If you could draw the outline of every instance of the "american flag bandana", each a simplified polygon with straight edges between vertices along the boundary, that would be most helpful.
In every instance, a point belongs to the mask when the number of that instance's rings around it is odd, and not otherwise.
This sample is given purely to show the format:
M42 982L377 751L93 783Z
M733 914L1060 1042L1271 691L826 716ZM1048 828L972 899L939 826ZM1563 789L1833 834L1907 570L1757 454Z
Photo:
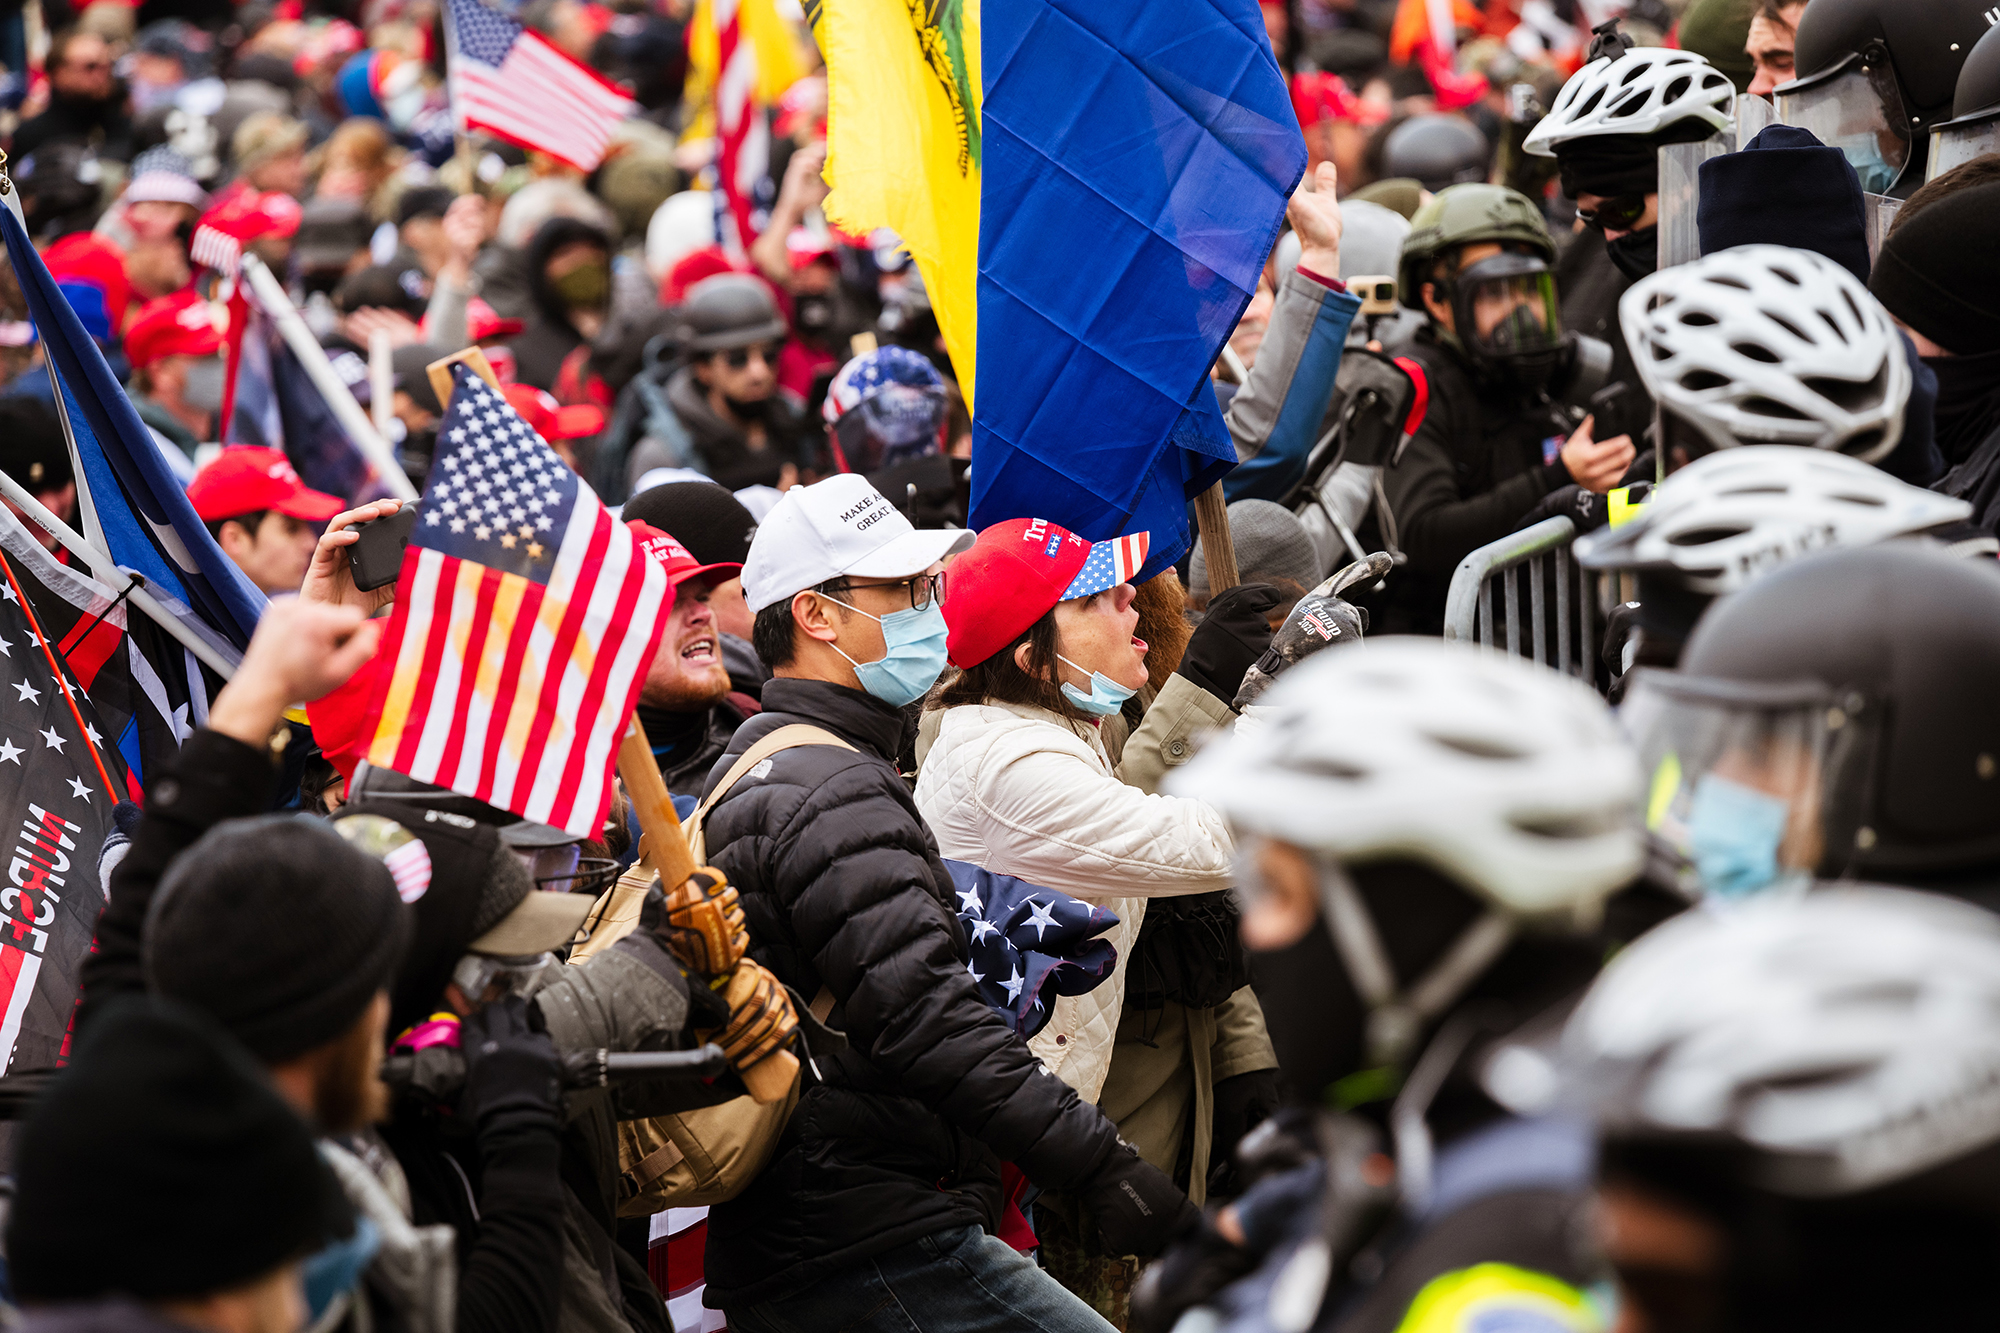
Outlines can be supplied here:
M1145 563L1149 546L1149 533L1141 532L1094 543L1085 563L1062 597L1064 601L1091 595L1133 580Z

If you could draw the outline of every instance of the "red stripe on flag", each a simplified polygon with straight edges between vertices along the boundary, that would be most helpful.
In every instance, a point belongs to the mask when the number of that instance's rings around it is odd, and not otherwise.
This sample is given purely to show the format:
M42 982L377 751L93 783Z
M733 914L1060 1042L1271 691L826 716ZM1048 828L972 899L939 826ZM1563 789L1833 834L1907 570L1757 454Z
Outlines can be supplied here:
M582 557L574 587L554 637L555 650L546 669L535 709L535 720L524 754L543 758L549 734L560 703L560 691L567 672L565 662L574 649L590 598L589 592L601 572L604 551L608 548L610 517L600 506L597 511L588 544ZM578 711L569 720L572 725L572 744L582 744L586 736L590 720Z
M431 718L439 707L455 711L458 697L439 698L437 688L438 671L449 637L437 627L448 624L456 598L457 576L461 560L440 556L431 575L432 583L421 591L426 614L424 649L410 712L404 722L396 753L395 771L409 773ZM413 559L420 554L414 545L406 549ZM401 604L416 609L418 603L406 602Z
M546 591L544 585L530 581L515 611L507 649L500 674L502 689L496 697L486 750L478 781L479 791L490 794L494 791L497 765L504 741L508 719L513 711L521 669ZM513 786L518 794L520 780L518 773ZM524 765L530 754L523 750Z
M452 779L459 767L468 731L468 716L477 693L477 682L486 639L493 622L492 609L503 575L485 566L473 566L480 570L474 596L470 633L460 657L461 667L455 707L443 750L433 771L445 784L460 790ZM468 794L484 799L484 788L479 788ZM432 638L437 641L449 636L434 632ZM427 671L425 679L434 678Z
M628 563L608 627L627 624L642 590L648 556L635 550ZM615 660L615 651L599 651L596 655L583 699L577 713L580 728L582 719L595 719L604 708L606 684ZM587 745L575 745L565 764L560 797L551 811L551 823L565 827L578 795ZM602 775L593 775L596 782L596 795L602 803L594 816L600 826L612 794ZM651 644L655 653L664 622L664 616L657 623ZM612 521L607 513L601 513L598 523L608 526ZM587 733L579 731L580 738L587 739ZM636 676L642 680L644 667Z

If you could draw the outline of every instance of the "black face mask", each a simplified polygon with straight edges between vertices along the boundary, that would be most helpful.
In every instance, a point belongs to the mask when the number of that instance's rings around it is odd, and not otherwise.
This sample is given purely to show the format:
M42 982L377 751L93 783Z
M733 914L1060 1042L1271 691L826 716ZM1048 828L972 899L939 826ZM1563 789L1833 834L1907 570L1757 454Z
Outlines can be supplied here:
M831 328L833 321L832 303L824 296L802 296L796 301L794 323L799 332L807 334L823 334Z
M1658 271L1658 226L1650 226L1606 241L1606 250L1613 264L1630 280L1635 282Z
M1922 360L1936 375L1938 387L1933 419L1937 443L1949 465L1966 459L2000 424L2000 351L1976 355L1927 357Z
M1249 952L1251 971L1264 1011L1267 1030L1291 1099L1300 1104L1324 1105L1328 1088L1361 1064L1364 1020L1360 1001L1347 979L1346 970L1323 923L1316 922L1302 940L1286 949Z
M739 419L748 422L758 422L767 420L770 415L774 399L770 398L754 400L743 400L724 394L723 398L730 412Z

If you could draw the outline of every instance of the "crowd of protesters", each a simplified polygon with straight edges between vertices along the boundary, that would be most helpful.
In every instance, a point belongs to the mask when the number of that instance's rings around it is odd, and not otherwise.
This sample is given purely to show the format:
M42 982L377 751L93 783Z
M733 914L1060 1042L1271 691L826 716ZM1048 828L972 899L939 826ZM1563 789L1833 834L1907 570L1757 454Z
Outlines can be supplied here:
M1962 150L2000 110L2000 48L1973 0L1639 0L1627 8L1537 0L1268 0L1260 8L1311 159L1259 285L1213 373L1238 465L1223 484L1236 583L1217 577L1218 533L1155 572L1146 533L1092 540L1032 514L972 530L973 424L922 275L894 234L846 235L824 219L827 82L802 11L786 16L807 75L766 108L772 155L740 246L688 76L689 0L532 0L508 11L635 99L596 170L453 127L437 3L43 0L0 16L0 125L26 231L221 551L272 601L238 667L111 839L62 859L100 866L104 903L66 1051L9 1135L3 1312L37 1333L647 1333L1033 1329L1659 1332L1981 1323L2000 1223L2000 783L2000 156ZM259 439L231 367L239 255L260 259L420 493L447 413L428 368L477 345L511 408L628 524L672 591L635 713L679 816L697 821L708 889L655 883L633 784L584 838L370 763L363 721L394 586L357 580L356 546L400 502L309 486L317 460ZM1468 554L1558 517L1609 616L1570 672L1445 641L1448 591ZM62 521L80 511L63 410L19 281L0 271L0 469ZM687 1054L680 1073L591 1080L604 1053ZM747 1071L775 1048L797 1054L797 1085L766 1107ZM1699 165L1697 210L1661 166L1682 146ZM735 938L741 986L700 962Z

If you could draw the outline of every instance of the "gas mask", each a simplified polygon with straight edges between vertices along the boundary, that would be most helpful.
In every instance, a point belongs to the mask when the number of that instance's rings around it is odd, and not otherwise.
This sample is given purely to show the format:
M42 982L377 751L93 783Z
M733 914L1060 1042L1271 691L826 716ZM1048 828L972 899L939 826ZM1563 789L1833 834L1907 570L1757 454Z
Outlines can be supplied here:
M1527 385L1546 382L1558 364L1564 344L1554 275L1540 257L1506 252L1479 261L1461 270L1452 281L1451 299L1458 340L1475 362Z

